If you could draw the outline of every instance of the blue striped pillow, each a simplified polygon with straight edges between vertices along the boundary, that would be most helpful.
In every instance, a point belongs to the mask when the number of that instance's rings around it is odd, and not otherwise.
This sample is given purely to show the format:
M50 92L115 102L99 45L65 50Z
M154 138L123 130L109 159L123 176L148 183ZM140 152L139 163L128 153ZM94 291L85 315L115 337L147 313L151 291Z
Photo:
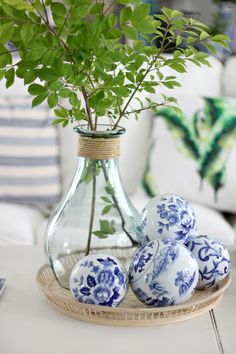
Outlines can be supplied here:
M0 201L29 204L32 205L50 207L59 200L61 192L60 169L58 131L57 127L51 125L50 111L46 105L42 105L31 110L31 99L27 97L21 98L9 98L0 98Z

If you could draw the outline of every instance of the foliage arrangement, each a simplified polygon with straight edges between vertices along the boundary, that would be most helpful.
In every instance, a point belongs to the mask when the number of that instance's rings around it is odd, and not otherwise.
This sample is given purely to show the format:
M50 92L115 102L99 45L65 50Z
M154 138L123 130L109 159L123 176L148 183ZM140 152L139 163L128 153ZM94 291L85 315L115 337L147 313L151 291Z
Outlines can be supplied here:
M214 42L226 47L226 35L209 35L207 26L196 20L184 17L180 11L163 8L161 14L150 16L150 5L144 4L139 0L118 0L113 2L124 6L118 15L112 11L112 4L97 0L66 0L59 2L52 0L2 0L0 4L0 80L5 76L7 88L13 84L15 76L22 78L30 94L34 96L32 103L33 107L47 100L49 107L54 109L57 118L53 123L61 123L64 127L69 123L85 121L91 130L96 130L99 118L105 116L109 118L112 128L116 128L122 118L134 113L137 117L141 110L157 107L156 103L150 101L145 94L154 93L160 94L162 86L173 88L180 85L174 76L164 76L161 70L167 66L177 72L185 73L187 60L199 65L208 65L207 55L194 49L194 45L199 42L214 53ZM172 97L164 96L158 105L173 105L176 100ZM174 52L171 58L163 56L170 44ZM141 106L133 110L132 101L138 99ZM135 95L140 92L144 92L144 99L140 101ZM19 53L19 60L13 61L12 56L13 52ZM158 48L153 44L156 38L160 44ZM66 104L61 104L61 99L65 100ZM182 48L183 40L187 46Z
M180 149L189 157L193 159L197 162L197 167L201 180L206 179L208 183L212 186L216 194L224 184L226 173L226 164L232 148L235 143L236 135L236 107L224 98L204 98L204 106L203 110L197 110L192 117L188 117L183 113L178 114L170 108L161 108L157 110L157 117L163 118L170 130L176 136L182 136L178 141L184 149ZM155 187L151 188L150 169L150 165L146 172L144 182L147 187L149 195L156 194Z
M49 107L54 110L56 118L53 123L62 125L86 123L88 129L95 131L99 129L99 123L102 117L108 117L110 129L116 129L121 120L134 114L137 119L140 111L161 106L173 106L178 111L175 98L161 95L162 86L172 89L180 85L175 76L167 76L162 73L167 66L179 73L185 73L187 62L191 62L199 66L208 65L207 54L200 52L194 48L196 43L200 43L214 53L214 43L227 47L226 36L218 34L213 36L209 34L208 27L194 19L186 18L181 12L163 7L161 14L150 16L150 6L139 0L117 0L109 4L102 0L66 0L62 1L46 0L0 0L0 79L6 78L6 88L14 84L15 76L21 78L28 87L29 94L33 96L32 108L47 100ZM107 176L108 161L95 161L88 161L81 182L85 185L90 183L92 194L91 209L86 254L89 253L92 234L100 238L105 238L117 231L114 219L104 219L103 215L116 211L123 231L130 238L122 212L117 202L116 193ZM100 229L94 230L97 177L102 173L105 180L103 201L104 207L99 221ZM113 12L114 3L122 7L120 13ZM157 94L158 100L150 101L149 94ZM173 53L169 58L164 55L170 47ZM132 107L135 99L139 103L137 108ZM156 38L160 46L154 45ZM141 92L143 99L139 99ZM14 57L16 51L18 56Z

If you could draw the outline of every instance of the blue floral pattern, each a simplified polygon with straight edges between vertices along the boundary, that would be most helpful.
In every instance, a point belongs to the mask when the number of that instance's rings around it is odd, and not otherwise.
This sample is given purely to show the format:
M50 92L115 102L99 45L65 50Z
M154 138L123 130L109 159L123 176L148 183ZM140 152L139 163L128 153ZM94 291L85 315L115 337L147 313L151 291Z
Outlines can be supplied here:
M196 261L187 248L173 239L163 239L165 240L152 241L141 247L134 255L130 266L129 273L131 288L137 297L148 306L170 306L184 301L190 297L196 286L198 278L198 267ZM148 263L144 263L146 259Z
M230 259L229 254L226 248L220 243L211 239L206 235L199 235L199 236L191 238L187 245L189 249L193 254L198 262L199 268L199 281L198 288L203 289L203 288L214 287L220 281L224 279L229 272L230 268Z
M196 225L194 211L186 200L178 196L170 194L172 195L165 195L154 197L142 212L141 220L142 240L143 243L150 241L154 239L173 238L184 243L188 242L189 237L196 234Z
M160 200L164 203L157 205L157 213L161 221L157 221L159 226L157 233L161 235L167 231L168 231L174 226L178 227L176 231L174 231L176 241L177 240L181 240L188 241L186 236L190 237L189 236L195 227L195 219L194 214L187 201L179 197L175 196L166 196L168 197L163 196Z
M125 271L118 261L114 257L108 256L98 256L93 255L84 257L84 259L78 262L71 275L71 292L77 301L104 306L117 306L122 301L126 294L127 290L127 276Z
M182 270L184 271L177 272L177 276L175 279L175 285L179 287L179 295L183 295L187 293L191 287L195 278L196 278L196 273L195 271L192 275L188 270Z
M131 279L133 280L134 273L136 275L136 279L138 274L142 273L147 266L148 268L149 263L152 261L153 255L154 245L158 250L159 244L160 243L156 242L153 241L140 247L135 253L132 258L130 268Z
M175 301L174 298L169 299L165 294L167 293L164 289L155 297L155 299L152 297L148 297L148 296L142 289L138 288L135 291L136 296L143 302L148 306L159 307L170 306L175 305Z

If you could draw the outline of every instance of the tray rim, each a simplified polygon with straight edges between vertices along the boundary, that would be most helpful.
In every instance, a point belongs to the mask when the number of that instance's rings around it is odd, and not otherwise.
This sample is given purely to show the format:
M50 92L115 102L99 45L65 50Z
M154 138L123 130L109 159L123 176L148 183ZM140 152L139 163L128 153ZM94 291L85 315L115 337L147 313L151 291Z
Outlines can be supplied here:
M203 299L197 299L190 303L183 303L178 305L163 307L149 307L145 308L133 307L107 307L77 302L63 293L59 293L43 285L41 279L44 272L49 271L54 279L51 280L48 284L55 280L52 269L48 264L44 264L38 271L36 277L36 281L39 288L44 294L49 305L59 312L63 314L80 320L94 323L114 325L117 326L142 326L163 324L179 322L196 317L211 310L216 307L222 298L224 292L231 282L232 278L230 274L223 280L218 288L211 294L210 294ZM210 304L204 306L192 312L192 311L175 317L144 320L134 320L136 319L128 320L116 319L116 320L105 317L106 314L117 314L123 312L129 314L136 312L138 314L143 314L168 313L176 311L176 312L203 304L210 301ZM90 311L94 313L100 312L104 314L104 317L99 317L83 316L69 310L65 310L59 305L52 300L52 298L63 301L68 304L74 303L73 305L81 309ZM62 288L63 292L68 290Z

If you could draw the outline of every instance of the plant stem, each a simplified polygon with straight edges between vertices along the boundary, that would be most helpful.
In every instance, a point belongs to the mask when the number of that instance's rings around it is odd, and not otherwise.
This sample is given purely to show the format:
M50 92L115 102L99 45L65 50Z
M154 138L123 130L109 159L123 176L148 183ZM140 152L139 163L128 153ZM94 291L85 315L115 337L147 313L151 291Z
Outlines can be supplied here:
M31 5L32 5L36 12L45 24L49 32L50 32L59 39L59 40L61 44L64 48L69 56L73 64L76 65L76 61L73 56L70 49L66 43L60 36L60 34L56 33L56 32L51 26L49 22L48 17L44 18L44 17L40 12L34 5L32 0L28 0ZM94 130L93 125L92 118L88 101L87 96L86 88L82 87L82 92L84 99L86 107L86 109L88 117L88 121L91 129ZM42 4L44 8L44 11L46 11L46 8L43 0L42 1L41 5Z
M86 109L88 115L89 121L88 119L89 123L91 130L94 130L92 119L92 116L88 100L87 93L84 87L82 89L82 93L84 98Z
M87 245L85 255L86 256L89 254L90 250L92 234L93 225L95 212L96 191L96 163L94 160L93 165L93 174L92 191L92 196L91 209L90 218L89 229Z
M44 0L42 0L42 3L44 11L46 17L46 21L49 26L49 20L46 7Z
M116 129L120 121L124 115L130 103L140 87L148 74L149 74L157 60L163 52L166 38L167 34L169 30L170 24L167 24L167 27L166 27L164 36L163 36L161 45L159 53L155 56L149 64L142 78L138 83L136 87L133 91L129 98L124 107L120 113L119 117L113 128L114 129Z
M117 210L119 215L121 219L121 225L122 229L126 235L127 235L130 240L132 244L132 246L138 246L138 242L134 240L133 239L129 232L126 229L125 225L125 221L121 210L118 203L117 199L115 195L111 195L111 197ZM101 164L105 180L108 184L110 182L109 179L106 168L105 163L105 162L101 160Z

